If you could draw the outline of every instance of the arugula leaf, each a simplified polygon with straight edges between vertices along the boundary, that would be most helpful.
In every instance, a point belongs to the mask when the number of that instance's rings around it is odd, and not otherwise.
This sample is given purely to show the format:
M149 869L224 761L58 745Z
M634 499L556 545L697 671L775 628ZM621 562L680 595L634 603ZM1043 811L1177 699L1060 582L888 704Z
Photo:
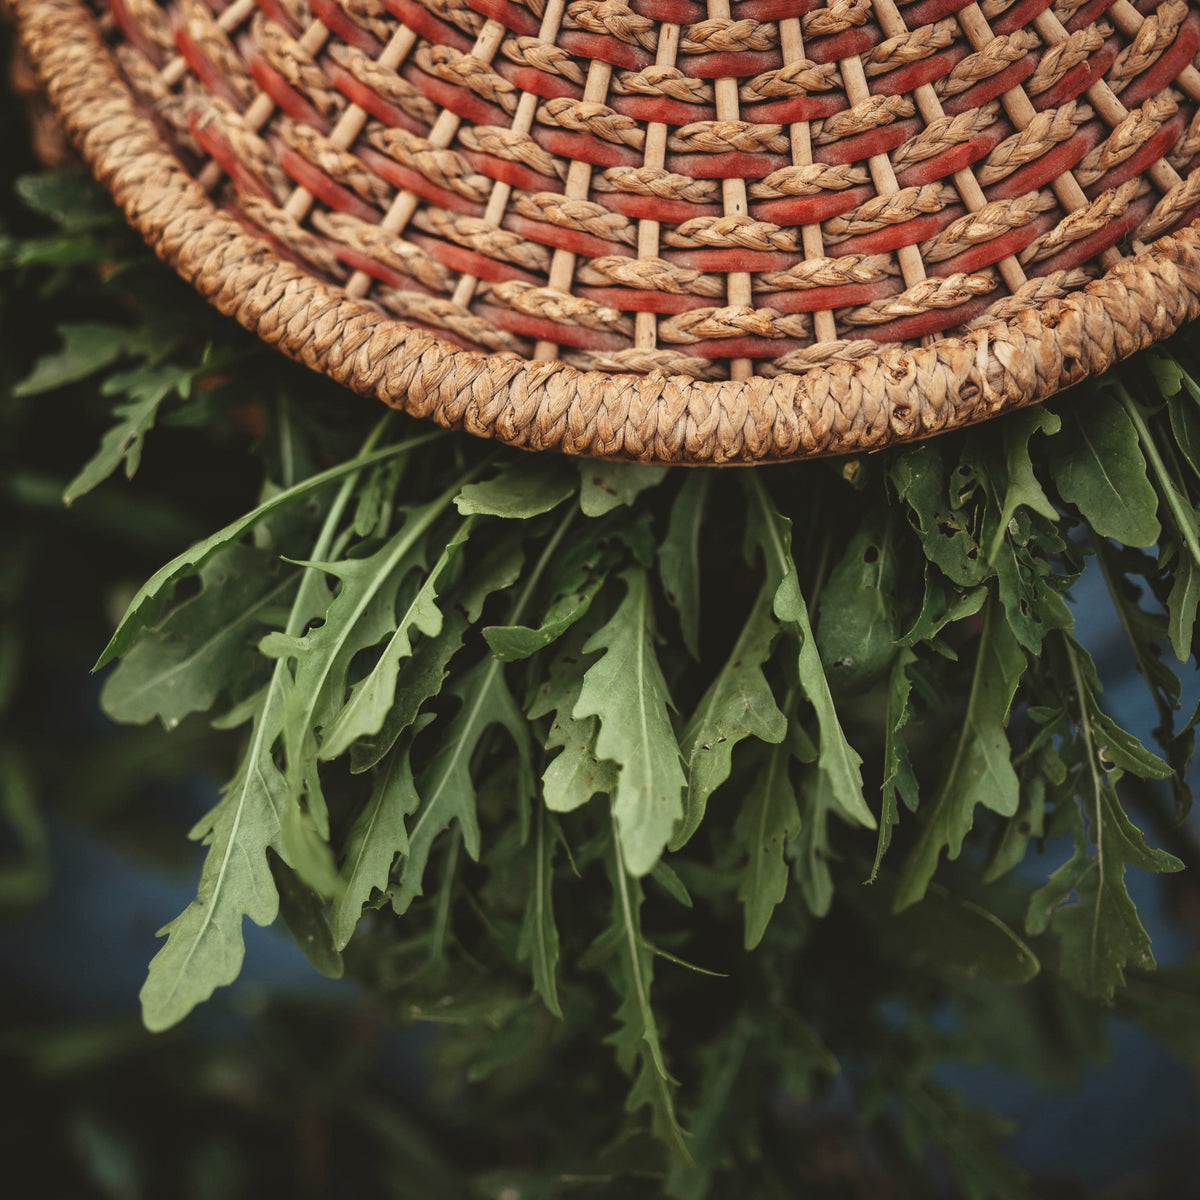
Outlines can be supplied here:
M67 168L19 176L12 186L24 205L32 211L48 218L61 228L73 232L98 228L123 226L122 215L110 196L100 184L77 169Z
M660 860L650 873L650 878L670 897L685 908L691 909L693 905L692 899L685 885L673 868L664 860Z
M816 711L820 732L819 768L829 777L833 800L846 820L874 829L876 822L863 797L861 758L848 742L842 729L810 623L807 607L799 586L797 569L791 553L791 521L776 512L758 475L748 473L751 506L749 534L762 549L766 561L768 584L773 591L773 613L799 643L798 668L801 687Z
M1142 970L1155 966L1149 935L1142 926L1124 880L1126 864L1154 872L1182 871L1184 865L1171 854L1148 847L1141 832L1131 823L1110 786L1098 781L1093 788L1091 826L1094 854L1084 833L1082 817L1074 823L1074 854L1030 900L1026 921L1027 932L1036 935L1051 930L1062 939L1058 973L1086 994L1111 1004L1116 990L1125 984L1124 967L1130 963ZM1068 902L1073 893L1078 901Z
M442 596L442 630L437 636L420 638L411 657L402 660L391 705L375 741L358 740L350 746L352 772L360 773L378 764L388 752L402 732L410 726L425 703L438 693L447 675L449 663L462 646L465 632L477 622L485 603L491 595L510 586L518 576L523 558L520 535L516 534L501 539L479 560L462 570L462 578ZM451 560L448 570L453 574L463 561L460 556Z
M589 611L592 602L606 578L606 569L613 557L613 552L605 547L601 530L593 530L573 539L563 550L559 549L562 541L573 526L575 513L569 509L545 544L536 572L538 580L545 570L550 572L552 581L548 593L553 599L543 613L540 625L536 628L515 624L485 627L481 632L494 654L505 662L524 659L558 640Z
M473 860L479 859L480 833L476 811L476 794L471 771L471 758L483 734L495 722L503 725L512 738L525 774L531 774L528 727L508 688L501 663L489 656L465 673L447 690L462 701L459 711L440 736L438 752L422 775L417 790L423 801L409 834L409 848L402 864L398 887L393 897L393 909L402 916L416 896L423 894L423 879L431 847L440 833L456 821L465 847Z
M888 954L910 966L927 966L939 972L957 972L971 977L982 974L1001 984L1012 986L1027 982L1039 973L1040 963L1032 949L996 915L976 904L932 884L925 897L882 926L881 933L886 940Z
M494 478L484 482L464 485L454 501L461 515L495 516L506 519L528 519L549 511L575 493L578 483L572 471L559 459L547 456L531 457L523 456Z
M982 607L988 595L986 586L979 586L963 591L948 584L942 573L930 560L924 566L924 590L921 610L911 628L897 639L899 645L909 647L924 643L954 662L956 654L939 639L938 635L949 625L975 615Z
M553 870L556 839L547 829L550 819L539 805L534 820L534 837L529 849L534 861L534 878L529 892L518 945L518 958L530 961L534 987L551 1013L561 1018L563 1014L558 995L556 970L559 956L559 939L553 911Z
M265 702L254 718L250 741L237 774L224 791L221 802L190 831L194 840L204 839L208 849L195 900L179 916L158 931L169 939L153 958L140 995L144 1023L150 1031L162 1031L181 1021L195 1006L208 999L217 987L231 984L239 975L245 951L241 928L244 915L263 926L272 924L278 915L279 899L267 858L268 847L280 848L280 817L287 800L287 787L271 756L271 747L280 732L282 696L274 682L267 690Z
M1059 973L1082 992L1110 1004L1117 988L1124 985L1124 968L1130 961L1143 970L1155 966L1149 937L1142 926L1124 882L1125 864L1156 872L1180 871L1184 865L1169 853L1149 848L1117 799L1115 787L1127 762L1137 763L1147 753L1131 738L1141 755L1130 756L1128 745L1114 752L1113 723L1100 713L1094 699L1094 669L1071 640L1066 641L1066 652L1079 713L1078 736L1084 760L1083 807L1087 809L1094 854L1090 853L1082 810L1072 808L1073 855L1030 900L1026 920L1026 930L1036 935L1052 927L1061 939ZM1072 893L1078 897L1076 904L1068 903Z
M235 544L214 555L200 571L201 591L177 607L156 629L145 631L108 677L101 695L101 707L114 720L141 725L157 716L168 730L175 727L189 713L209 710L222 690L235 695L263 664L252 652L258 631L272 607L285 601L296 586L299 572L258 548Z
M580 591L561 596L547 611L541 625L536 629L518 625L485 627L481 632L493 654L502 661L509 662L525 659L556 641L587 613L595 596L605 581L604 576L598 576L585 583Z
M822 590L815 641L822 661L827 665L831 686L849 691L863 691L887 671L897 652L896 640L900 634L897 611L897 548L892 515L876 514L869 517L849 541Z
M969 442L963 458L978 485L980 543L988 548L987 563L997 580L996 592L1011 627L1021 645L1032 654L1039 654L1047 630L1071 627L1072 617L1059 589L1063 586L1051 583L1052 567L1066 547L1057 527L1060 515L1043 491L1035 475L1029 452L1029 440L1038 430L1058 430L1060 421L1046 409L1019 413L1015 430L1006 422L1003 456L987 435L977 432Z
M1040 405L1013 413L1003 423L1003 433L1006 475L1003 502L989 547L988 560L994 562L1002 540L1019 508L1024 507L1043 516L1050 521L1058 522L1059 513L1047 496L1035 474L1029 451L1029 443L1035 433L1057 434L1063 425L1057 414Z
M402 601L400 616L391 619L396 628L370 672L350 689L350 696L325 728L318 752L319 758L336 758L342 755L357 738L372 737L382 729L396 698L396 685L402 660L412 657L414 629L427 637L437 637L443 629L442 611L436 603L440 581L470 535L470 520L463 522L445 543L442 553L410 599ZM392 571L404 578L403 556L410 551L403 551ZM335 614L331 607L326 626ZM296 686L300 686L300 671L296 675ZM391 583L382 584L390 589Z
M573 718L598 717L600 725L595 754L620 765L613 810L624 860L635 875L644 875L654 866L683 813L682 792L687 782L668 712L670 700L653 646L653 618L646 571L633 567L622 574L627 594L610 621L589 639L582 652L605 651L584 675L580 696L572 712Z
M278 660L256 704L247 706L252 723L249 741L234 779L226 786L221 801L192 831L191 836L209 845L195 901L159 932L168 938L152 960L140 996L144 1024L153 1032L175 1025L217 988L235 981L244 958L243 917L248 916L260 925L272 924L279 912L279 897L268 862L267 849L274 849L288 866L296 868L306 883L304 863L292 861L291 848L308 849L294 831L285 837L285 825L292 806L286 780L274 762L273 747L282 735L285 667ZM323 522L312 552L317 559L327 555L358 475L349 471ZM315 572L302 578L284 633L294 638L319 610Z
M129 331L121 327L95 323L60 324L56 330L63 343L59 350L38 360L31 374L12 388L13 395L19 397L41 395L85 378L115 363L126 351L130 336Z
M1113 380L1109 385L1116 395L1137 433L1139 443L1149 463L1151 472L1173 521L1179 539L1196 565L1200 568L1200 517L1184 494L1185 481L1177 479L1175 474L1167 465L1142 410L1119 380Z
M950 859L958 858L965 836L972 826L975 808L979 803L1003 816L1013 816L1019 804L1019 783L1013 767L1005 728L1014 694L1026 660L1008 625L997 615L997 601L989 598L980 635L975 671L964 718L951 763L916 843L903 866L894 905L898 912L922 899L944 847Z
M994 1114L966 1107L956 1092L923 1076L904 1081L896 1102L902 1143L915 1163L923 1159L928 1144L938 1147L952 1170L965 1200L1027 1200L1029 1193L1028 1181L1024 1172L993 1149L998 1138L1012 1130L1010 1124Z
M666 466L596 460L578 460L581 481L580 507L586 517L599 517L622 505L631 505L642 491L658 485L666 476L670 468Z
M746 1122L746 1108L739 1101L745 1089L738 1089L739 1078L743 1075L753 1034L750 1020L739 1019L724 1028L698 1052L702 1070L697 1090L698 1096L690 1111L691 1146L696 1165L688 1166L675 1159L668 1164L664 1194L675 1200L703 1200L711 1194L716 1167L730 1165L733 1158L730 1144L734 1139L734 1130L728 1127Z
M163 401L174 392L185 398L189 396L196 371L175 364L155 367L148 366L135 371L110 377L100 389L104 395L123 394L130 397L128 402L114 406L113 413L119 420L104 436L97 452L65 489L62 501L68 506L109 477L124 461L126 478L132 478L139 465L145 436L152 426Z
M948 579L961 587L974 587L989 575L987 560L979 541L975 508L968 500L975 486L969 465L963 462L955 473L963 481L957 488L953 480L947 481L946 466L941 448L924 443L900 453L888 472L900 500L907 502L910 523L920 540L927 559L938 566Z
M1200 480L1200 410L1200 388L1188 375L1186 393L1172 394L1167 401L1167 412L1176 447L1196 477Z
M214 534L192 546L156 572L136 593L94 668L99 669L126 651L140 632L154 623L169 602L172 585L181 579L196 572L211 556L223 547L237 541L247 532L269 517L337 480L355 476L365 468L382 461L404 454L443 435L439 429L377 450L368 449L351 459L281 491Z
M366 538L373 535L381 538L387 536L393 509L393 496L403 474L405 459L392 459L377 465L364 473L363 483L358 489L353 520L353 532L357 538ZM288 452L289 459L294 459L295 452L290 438L282 439ZM292 481L285 477L282 481L286 487Z
M788 855L793 864L793 874L806 905L813 916L819 918L826 916L832 907L834 886L829 864L834 855L828 836L828 816L834 805L831 780L826 771L810 771L803 772L799 791L800 811L800 831L788 845Z
M1172 648L1180 663L1187 663L1191 657L1197 609L1200 604L1200 569L1191 555L1179 552L1175 568L1175 577L1167 601L1169 618L1168 631Z
M1050 456L1051 470L1062 497L1080 510L1096 533L1131 546L1150 546L1159 538L1158 499L1147 475L1147 465L1139 445L1137 431L1119 400L1103 389L1096 388L1086 404L1077 404L1063 408L1063 435L1054 444L1062 450Z
M1142 592L1128 576L1139 575L1147 579L1154 573L1153 560L1135 550L1114 548L1103 539L1095 539L1093 545L1111 599L1126 639L1135 656L1139 671L1150 690L1164 728L1169 728L1173 712L1179 707L1181 690L1180 680L1161 657L1158 643L1166 639L1169 627L1160 613L1148 611L1137 602Z
M600 758L595 750L599 723L595 716L577 718L573 715L583 684L583 673L580 669L582 653L581 638L574 638L554 660L543 683L536 693L528 711L533 720L555 713L545 740L546 752L561 748L561 753L551 760L542 775L542 793L546 807L555 812L569 812L584 805L597 793L611 794L616 790L619 773L618 764Z
M424 801L411 831L409 849L402 866L398 889L393 896L393 909L402 916L416 896L422 894L422 881L431 848L438 835L455 821L470 858L478 860L480 841L471 760L485 731L496 722L504 726L516 747L518 767L517 796L527 820L529 797L533 790L529 725L510 694L502 661L490 656L465 673L448 692L461 698L461 708L444 732L438 752L422 776L417 790ZM554 553L554 547L570 523L570 513L559 523L557 535L546 543L511 610L510 622L520 622ZM484 571L475 582L470 621L476 619L488 592L494 589L503 571L510 579L520 563L513 555L519 544L519 533L510 550L494 558L500 570ZM422 691L428 685L428 673L422 673ZM462 633L455 633L456 644Z
M422 894L422 880L432 843L453 822L457 822L462 841L473 861L479 859L480 835L476 812L476 795L471 773L471 759L485 730L499 722L509 734L517 753L516 795L527 820L529 796L533 793L532 758L528 723L511 695L504 673L504 664L490 655L461 676L448 692L459 697L463 704L441 738L439 751L423 774L418 789L424 803L410 833L410 849L403 863L398 889L393 898L393 908L402 916L416 896ZM510 612L512 623L521 621L553 552L553 544L545 546ZM569 516L558 527L565 529Z
M1022 780L1020 801L1017 811L1006 823L1002 834L991 855L981 878L984 883L991 883L1001 878L1024 860L1030 840L1042 837L1045 829L1046 777L1051 769L1043 755L1036 760L1039 771Z
M745 909L744 946L751 951L760 943L776 906L783 901L786 892L788 873L786 858L788 846L801 832L801 818L789 773L790 748L780 743L770 751L762 768L749 787L733 829L734 845L746 854L746 864L741 873L738 896Z
M404 820L413 813L419 803L410 761L411 734L392 747L374 781L370 797L347 834L341 872L342 887L331 906L330 921L334 945L341 951L349 943L364 908L374 892L386 891L392 866L397 856L408 854L409 842ZM418 731L433 718L429 717L418 723Z
M635 1113L645 1106L651 1110L651 1130L677 1158L691 1164L685 1133L679 1125L674 1106L673 1089L678 1086L667 1070L651 1000L654 954L643 938L640 915L642 891L622 853L620 829L614 811L611 851L605 862L613 892L612 923L592 947L591 960L615 959L610 978L622 1000L617 1013L618 1029L604 1040L615 1047L618 1065L635 1080L626 1103L626 1112Z
M451 499L447 493L439 499L411 513L400 530L378 552L364 559L304 563L310 570L335 575L342 585L320 623L300 638L271 632L260 642L260 652L285 663L283 733L288 787L294 798L306 795L324 837L329 835L318 770L319 732L334 720L344 704L351 662L359 652L375 645L396 627L396 596L406 574L421 566L424 534ZM440 613L421 587L405 613L399 637L392 640L410 654L409 629L413 627L430 636L440 631Z
M684 644L693 658L699 660L700 584L700 558L699 543L712 476L711 471L701 468L689 472L672 505L666 537L659 545L658 558L660 577L666 597L677 613Z
M685 749L687 780L683 821L671 840L671 850L677 850L689 840L703 820L709 796L730 776L733 748L748 736L773 745L782 742L788 725L762 672L762 664L768 659L779 628L772 612L773 592L768 585L760 593L724 666L707 690L679 739Z
M325 915L323 902L273 851L268 850L266 855L279 897L279 913L283 923L309 962L322 974L329 978L341 978L344 972L344 965L339 949L335 944Z
M1185 373L1177 360L1159 345L1146 351L1141 360L1148 368L1157 388L1165 396L1172 397L1179 393L1183 385Z

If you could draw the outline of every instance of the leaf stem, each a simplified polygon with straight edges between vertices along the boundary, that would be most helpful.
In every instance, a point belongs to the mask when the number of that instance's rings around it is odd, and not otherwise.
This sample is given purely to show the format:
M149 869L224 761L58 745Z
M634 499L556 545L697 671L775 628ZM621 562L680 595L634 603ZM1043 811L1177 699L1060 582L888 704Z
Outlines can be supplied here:
M361 469L346 476L327 514L311 554L313 561L320 561L326 557L361 473ZM285 629L287 636L298 637L306 622L307 601L320 579L320 572L309 569L304 574ZM370 455L392 417L389 412L374 427L360 448L352 463Z
M807 601L810 612L818 612L820 597L827 578L830 554L832 546L832 530L827 528L821 543L821 548L815 570L811 589Z
M1099 927L1105 877L1105 868L1103 850L1102 783L1096 764L1096 756L1082 678L1079 669L1077 660L1069 640L1063 637L1079 709L1080 721L1091 778L1094 802L1094 841L1096 848L1096 863L1098 871L1097 898L1092 924L1091 947L1091 959L1093 975L1097 969Z
M449 923L450 904L461 845L461 835L457 827L452 833L446 855L442 883L439 893L431 933L429 959L432 964L444 955Z
M671 1145L689 1167L693 1161L684 1140L684 1135L675 1122L673 1107L668 1088L672 1080L666 1067L641 962L642 937L639 919L634 912L629 895L629 881L620 842L620 833L615 814L610 814L614 860L614 879L618 894L626 946L629 957L630 977L634 988L638 1011L642 1027L642 1038L650 1055L655 1081L664 1113L670 1115Z
M569 505L563 517L545 545L508 619L510 625L518 624L538 582L549 564L558 545L575 519L578 511L575 505Z

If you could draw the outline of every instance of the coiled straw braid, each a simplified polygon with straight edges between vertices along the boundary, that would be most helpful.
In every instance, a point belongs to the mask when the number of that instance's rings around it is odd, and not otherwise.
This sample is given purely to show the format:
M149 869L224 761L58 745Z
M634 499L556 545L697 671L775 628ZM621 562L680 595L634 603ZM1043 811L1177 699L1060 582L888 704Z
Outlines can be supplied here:
M213 303L289 355L363 393L444 425L534 449L662 462L743 463L864 450L966 424L1041 398L1168 334L1200 311L1200 123L1200 5L1057 2L904 5L898 0L829 0L790 17L742 0L535 0L10 0L21 36L70 135L145 238Z

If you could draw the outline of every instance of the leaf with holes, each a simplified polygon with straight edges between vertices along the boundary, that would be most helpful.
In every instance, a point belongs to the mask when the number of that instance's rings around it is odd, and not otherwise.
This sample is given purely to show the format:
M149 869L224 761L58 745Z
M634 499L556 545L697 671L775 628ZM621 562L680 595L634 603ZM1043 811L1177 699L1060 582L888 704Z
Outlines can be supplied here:
M822 591L815 641L834 691L851 693L866 690L887 672L895 656L899 634L897 541L893 516L879 512L868 518L850 539Z

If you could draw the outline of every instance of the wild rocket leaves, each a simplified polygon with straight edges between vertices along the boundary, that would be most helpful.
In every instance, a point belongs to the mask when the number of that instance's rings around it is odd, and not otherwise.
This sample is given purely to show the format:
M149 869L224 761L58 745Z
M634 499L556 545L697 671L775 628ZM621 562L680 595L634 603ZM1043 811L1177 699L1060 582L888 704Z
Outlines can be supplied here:
M1063 499L1078 506L1098 535L1115 538L1128 546L1150 547L1161 533L1153 487L1147 476L1146 464L1133 423L1115 396L1101 394L1085 413L1070 407L1064 410L1067 435L1061 456L1055 460L1055 480Z
M72 325L15 398L89 386L104 416L95 453L67 498L162 451L166 422L203 419L231 386L254 424L264 415L262 504L177 556L138 592L105 655L104 707L120 721L226 728L233 766L218 804L198 824L197 899L170 923L142 994L147 1024L165 1029L239 974L244 920L284 925L320 972L347 975L386 1012L440 1023L441 1079L460 1113L484 1112L488 1142L531 1147L546 1128L563 1157L512 1179L521 1194L561 1191L563 1177L598 1176L676 1197L794 1194L795 1136L775 1118L821 1096L840 1059L859 1114L919 1163L931 1143L972 1196L1024 1194L987 1151L992 1133L931 1079L949 1040L929 997L965 1016L970 1050L1033 1041L1032 1009L1091 1011L1056 986L1119 1003L1124 982L1144 989L1155 951L1135 905L1140 875L1179 868L1163 795L1185 812L1196 718L1188 688L1200 605L1200 372L1163 351L1106 383L959 433L846 461L724 473L511 453L393 418L356 454L345 449L365 410L340 395L327 411L298 384L289 424L255 391L276 367L232 384L219 332L176 313L138 327L127 303ZM1089 657L1071 621L1085 603L1110 609L1158 719L1152 741L1116 720L1113 653ZM21 252L29 267L109 255L79 204L79 181L67 180L38 207L58 210L66 233ZM449 1191L503 1192L510 1180L494 1176ZM625 1077L624 1099L606 1106L599 1082Z
M1002 816L1013 816L1019 803L1019 782L1011 761L1011 751L1005 730L1024 660L1016 639L994 605L988 605L978 640L974 668L962 723L949 760L949 766L918 837L904 864L895 903L901 909L922 899L944 848L950 858L956 858L972 825L976 806L984 805Z
M168 938L153 960L140 995L144 1022L150 1030L162 1030L174 1025L219 987L233 983L240 971L245 952L241 927L245 916L262 926L273 923L279 911L279 897L266 855L281 844L281 815L286 799L286 785L269 754L278 730L280 701L277 687L268 686L264 705L255 716L249 742L237 774L227 786L217 807L193 829L190 835L208 847L195 901L159 932Z
M873 829L877 822L864 800L861 770L862 759L846 739L832 695L829 682L813 633L809 612L799 584L799 573L791 548L792 522L775 511L761 480L753 478L749 485L748 537L760 547L768 580L773 590L772 608L774 616L789 633L792 646L797 650L796 671L801 688L815 712L819 733L819 768L828 780L834 802L846 819Z
M778 705L762 669L780 630L772 611L774 597L770 587L764 587L730 652L728 660L708 688L680 737L687 761L688 775L684 818L673 836L672 847L682 846L700 827L710 795L730 776L733 748L748 736L773 745L783 741L788 721Z
M1040 714L1047 733L1057 732L1062 740L1066 770L1061 780L1051 780L1051 797L1056 801L1051 819L1057 832L1070 833L1074 854L1029 901L1026 927L1031 934L1051 932L1059 936L1059 973L1084 992L1110 1004L1128 966L1144 969L1154 966L1150 940L1138 916L1125 879L1127 865L1152 872L1174 872L1184 865L1170 853L1149 847L1122 804L1120 782L1127 773L1156 780L1170 777L1172 768L1112 721L1099 704L1099 681L1090 655L1065 634L1052 651L1061 681L1061 707Z
M273 751L282 734L286 671L281 660L272 668L265 686L244 706L238 717L250 720L251 730L237 773L224 790L220 803L191 832L208 847L196 899L162 931L168 940L153 959L140 996L146 1027L161 1030L175 1024L219 988L236 980L244 955L242 924L246 915L262 926L274 922L279 910L279 898L267 854L273 849L285 863L314 878L325 865L317 844L314 866L311 842L299 834L303 816L289 795L287 784ZM313 575L301 580L284 627L284 636L295 637L320 608ZM353 474L344 483L326 515L312 550L317 558L328 553L353 486ZM194 561L207 561L220 548L219 534ZM236 545L232 535L223 544Z
M438 433L426 433L379 449L365 448L358 456L269 495L256 507L212 535L184 551L153 574L133 597L115 631L96 664L97 669L125 653L143 629L151 628L171 604L175 583L192 575L222 548L240 542L244 535L300 502L321 493L333 482L357 478L366 468L407 453L436 438Z
M147 1023L165 1028L239 973L242 921L283 919L322 971L347 971L439 1020L487 1027L497 1041L472 1070L485 1075L533 1040L532 1027L574 1029L593 967L609 981L611 1045L629 1084L628 1120L686 1162L690 1103L669 1068L688 1057L660 1012L679 989L727 986L689 968L737 977L814 926L846 917L924 929L978 867L969 904L995 945L1024 945L987 905L1012 913L1017 863L1039 862L1044 842L1065 833L1074 850L1028 889L1026 976L1047 962L1072 986L1104 999L1152 955L1124 878L1129 870L1174 870L1176 859L1142 841L1128 779L1169 780L1182 806L1193 727L1175 721L1181 690L1161 651L1190 651L1199 589L1188 572L1187 516L1200 492L1200 461L1180 483L1200 405L1179 375L1176 408L1153 413L1137 400L1021 412L987 432L918 445L870 462L855 485L818 464L790 474L685 472L493 454L426 432L383 445L383 430L352 458L265 494L261 506L180 555L139 591L105 656L122 659L105 684L105 706L120 720L176 723L205 712L242 733L243 755L219 805L194 831L208 845L196 902L170 925L143 994ZM1072 638L1071 588L1094 555L1159 711L1162 758L1112 720L1091 661ZM988 974L988 945L956 936L954 962L965 974ZM896 936L893 949L910 970L933 969L929 949ZM702 916L736 921L732 938L706 940ZM1159 540L1156 553L1113 542Z

